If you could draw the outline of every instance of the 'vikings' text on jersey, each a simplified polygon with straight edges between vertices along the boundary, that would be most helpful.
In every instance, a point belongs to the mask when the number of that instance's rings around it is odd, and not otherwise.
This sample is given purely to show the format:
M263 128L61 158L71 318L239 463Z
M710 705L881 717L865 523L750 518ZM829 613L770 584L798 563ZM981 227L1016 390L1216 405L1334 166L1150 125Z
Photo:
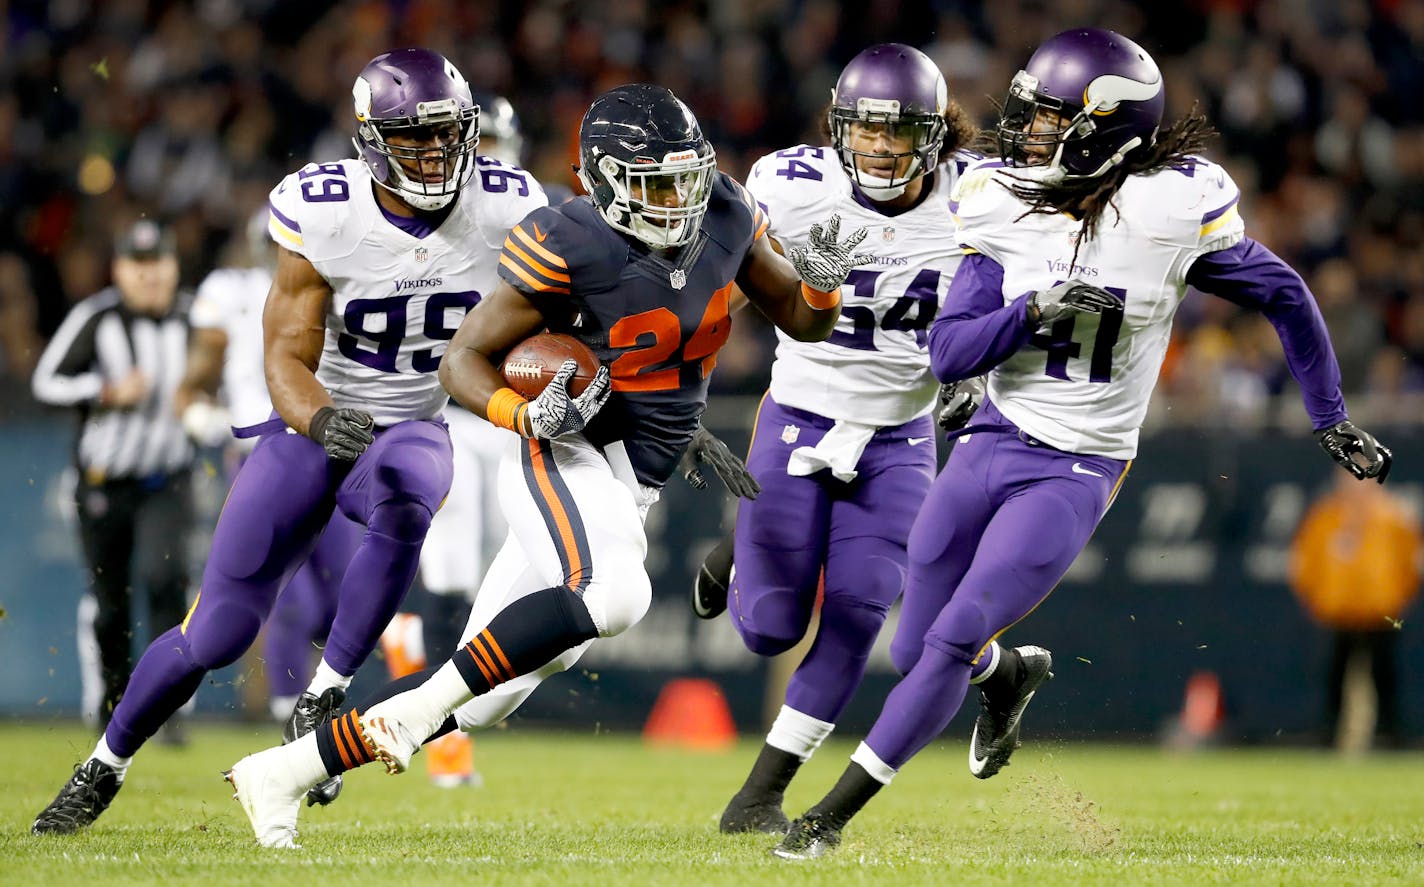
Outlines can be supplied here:
M308 166L284 179L270 195L270 233L277 244L305 257L333 288L317 379L328 389L336 406L367 410L379 425L437 416L448 401L435 373L448 342L467 312L496 285L500 249L510 228L532 210L547 205L542 189L530 174L489 158L479 157L476 174L437 227L386 213L376 201L368 165L357 159Z
M1128 460L1135 456L1140 428L1168 346L1172 320L1186 291L1186 274L1198 256L1233 246L1245 235L1238 207L1240 191L1222 166L1194 157L1188 163L1148 175L1127 177L1093 239L1079 244L1080 222L1065 214L1025 214L1025 205L1010 193L1014 172L998 160L987 160L967 171L953 194L959 241L967 253L981 252L1002 266L1004 303L1073 278L1115 292L1123 300L1124 310L1066 318L1033 336L1028 347L1008 358L990 374L989 397L1005 417L1029 434L1059 449Z
M797 342L780 331L770 391L776 403L830 418L883 426L897 426L930 410L939 385L929 370L925 338L962 256L947 234L953 227L948 198L960 174L978 156L960 151L925 180L932 190L916 207L894 216L868 205L853 187L832 148L802 145L763 157L754 165L747 186L769 215L772 235L787 248L806 242L811 226L839 212L844 231L866 227L870 233L857 252L874 256L874 263L851 271L843 288L841 316L832 335L823 342Z

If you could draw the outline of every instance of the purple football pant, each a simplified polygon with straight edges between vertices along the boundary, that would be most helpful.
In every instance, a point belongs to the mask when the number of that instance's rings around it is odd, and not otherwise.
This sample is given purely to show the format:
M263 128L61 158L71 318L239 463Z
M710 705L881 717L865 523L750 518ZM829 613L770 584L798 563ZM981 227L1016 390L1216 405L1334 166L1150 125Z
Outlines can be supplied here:
M338 510L332 516L311 554L279 594L263 635L263 657L270 695L278 697L298 696L308 686L314 667L313 646L323 643L328 635L335 615L341 580L364 538L365 528Z
M751 652L769 657L786 651L803 639L814 612L819 578L824 568L824 590L819 628L812 647L791 678L786 699L788 707L822 721L835 722L859 685L870 653L890 607L903 590L907 540L917 509L931 482L935 470L934 428L928 416L877 432L862 454L854 481L842 482L823 469L810 476L792 476L785 471L793 449L818 443L834 422L818 415L780 405L767 396L761 406L747 464L763 489L757 500L739 502L729 609L734 626Z
M369 654L409 588L415 573L424 535L451 482L451 447L447 429L440 420L401 422L377 432L375 441L353 464L333 463L319 445L300 435L280 433L264 436L239 472L217 524L197 600L182 624L156 639L143 654L105 733L110 748L119 755L132 755L195 692L205 673L236 661L253 643L279 592L310 553L335 507L367 528L339 586L337 607L323 658L338 673L351 675Z
M965 699L972 665L992 640L1044 601L1081 551L1109 505L1130 463L1106 457L1071 454L1038 444L1010 430L977 433L959 440L943 472L936 478L910 533L909 571L898 630L892 644L892 659L905 676L889 695L865 742L883 762L897 769L944 730Z

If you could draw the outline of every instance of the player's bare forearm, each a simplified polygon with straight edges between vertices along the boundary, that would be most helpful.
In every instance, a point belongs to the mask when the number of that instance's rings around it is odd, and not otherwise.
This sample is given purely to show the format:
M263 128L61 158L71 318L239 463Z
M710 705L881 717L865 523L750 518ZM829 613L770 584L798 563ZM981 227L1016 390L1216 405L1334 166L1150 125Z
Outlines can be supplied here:
M493 293L469 312L454 336L439 366L439 378L442 385L457 402L477 415L489 419L486 410L492 396L507 385L498 368L505 354L516 344L545 327L544 317L530 301L508 284L500 282Z
M277 272L263 312L265 377L274 409L291 428L303 434L308 434L310 420L320 408L334 406L333 400L315 376L324 343L326 310L332 293L330 286L304 257L284 249L280 252Z
M748 298L772 323L796 340L809 342L822 341L830 335L840 314L839 300L820 308L814 307L803 294L803 284L794 267L774 248L771 237L763 237L752 246L736 281Z
M228 337L223 330L212 328L194 329L190 342L184 375L175 394L175 410L180 415L189 406L197 400L211 400L216 397L221 379Z

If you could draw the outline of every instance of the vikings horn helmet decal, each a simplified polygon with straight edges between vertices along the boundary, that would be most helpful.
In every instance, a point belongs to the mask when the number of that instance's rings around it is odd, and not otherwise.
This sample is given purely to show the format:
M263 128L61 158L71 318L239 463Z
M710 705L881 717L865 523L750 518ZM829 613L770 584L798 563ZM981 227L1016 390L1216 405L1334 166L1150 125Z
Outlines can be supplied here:
M463 76L446 58L430 50L416 48L397 50L374 57L362 70L351 91L358 132L353 140L360 157L367 163L376 182L418 210L431 211L446 207L473 174L475 149L479 141L479 109ZM387 140L399 134L431 141L427 147L394 146Z
M1037 167L1037 174L1047 181L1101 176L1122 162L1131 151L1154 144L1166 100L1161 72L1152 57L1136 43L1110 30L1082 28L1060 33L1044 41L1012 82L997 131L1001 154L1012 167Z

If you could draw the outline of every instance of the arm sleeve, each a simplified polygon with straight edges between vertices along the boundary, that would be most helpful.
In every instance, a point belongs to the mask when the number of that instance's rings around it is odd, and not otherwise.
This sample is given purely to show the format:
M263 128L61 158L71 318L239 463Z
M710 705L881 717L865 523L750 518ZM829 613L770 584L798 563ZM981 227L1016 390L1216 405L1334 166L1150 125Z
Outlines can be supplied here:
M71 406L96 400L103 391L104 377L95 370L95 333L100 315L91 304L81 303L68 315L43 352L32 377L32 393L39 402L57 406Z
M1341 389L1340 369L1323 319L1313 296L1300 276L1281 259L1252 239L1246 238L1229 248L1203 254L1193 262L1186 276L1187 284L1240 305L1261 311L1274 327L1281 341L1288 367L1302 389L1305 406L1315 429L1326 428L1348 418Z
M1002 304L1003 267L997 262L982 253L965 255L951 283L942 308L929 331L929 347L932 371L941 382L957 381L985 373L1021 349L1033 334L1026 316L1028 293L1006 305Z

